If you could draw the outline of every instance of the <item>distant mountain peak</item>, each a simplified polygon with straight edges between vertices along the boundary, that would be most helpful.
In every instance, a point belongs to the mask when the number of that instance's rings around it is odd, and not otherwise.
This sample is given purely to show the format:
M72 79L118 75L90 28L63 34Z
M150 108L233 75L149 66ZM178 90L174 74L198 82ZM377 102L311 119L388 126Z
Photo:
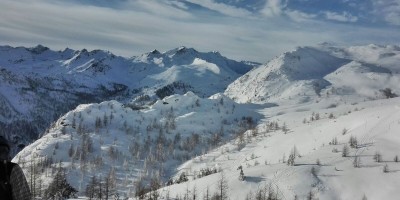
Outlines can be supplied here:
M44 46L40 44L35 47L29 48L27 50L31 52L32 53L36 54L40 54L48 50L49 50L49 48Z
M183 46L176 48L166 52L166 54L172 57L179 56L189 56L187 55L193 56L199 53L198 51L193 48L188 48L184 46Z
M340 58L333 56L327 52L325 52L313 47L296 47L294 50L286 52L277 58L266 64L267 67L273 69L274 72L279 74L284 75L291 80L319 79L328 74L332 72L342 65L350 61Z
M162 54L156 49L154 49L154 50L150 52L150 53L154 55L157 55Z
M71 54L75 52L75 50L71 49L67 47L68 48L66 48L62 51L61 52L65 54L66 53L70 53Z

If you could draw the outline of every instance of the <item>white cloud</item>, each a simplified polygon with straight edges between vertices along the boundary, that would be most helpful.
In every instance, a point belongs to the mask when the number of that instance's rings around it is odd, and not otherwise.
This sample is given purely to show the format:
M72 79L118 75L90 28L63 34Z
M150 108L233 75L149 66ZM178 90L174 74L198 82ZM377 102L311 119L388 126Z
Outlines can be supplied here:
M400 26L400 0L386 0L384 1L374 1L373 3L375 8L373 12L374 14L383 18L383 20L387 22L392 25L399 26Z
M372 11L370 11L370 13L373 17L374 22L385 23L392 24L390 25L400 26L400 0L377 0L375 1L371 1L372 5Z
M166 1L150 0L152 1L146 0L136 0L134 1L129 1L124 5L128 7L124 9L139 11L150 13L154 15L159 15L164 17L183 18L181 19L190 18L192 15L188 12L184 10L183 10L179 7L177 8L173 6L170 6L169 2L170 3L174 3L178 6L182 6L183 5L173 1Z
M267 0L266 4L265 5L264 9L262 9L261 13L269 17L274 16L278 16L282 14L283 10L286 6L287 2L286 0Z
M331 20L342 22L356 22L358 21L358 17L354 16L351 14L347 12L338 13L334 12L327 11L325 12L324 12L326 19Z
M236 7L221 3L217 3L212 0L186 0L189 2L200 5L206 8L217 12L228 16L235 17L249 17L253 14L252 13L245 9L240 8L236 8Z
M400 10L399 12L391 12L386 14L385 19L388 22L393 25L395 25L400 26L400 12L399 14Z
M315 14L311 14L303 12L296 10L291 10L289 9L285 11L286 16L287 15L293 20L297 22L304 22L308 21L317 17L317 15Z
M179 8L186 10L190 9L189 8L185 3L178 1L173 0L165 2L171 5L173 5Z

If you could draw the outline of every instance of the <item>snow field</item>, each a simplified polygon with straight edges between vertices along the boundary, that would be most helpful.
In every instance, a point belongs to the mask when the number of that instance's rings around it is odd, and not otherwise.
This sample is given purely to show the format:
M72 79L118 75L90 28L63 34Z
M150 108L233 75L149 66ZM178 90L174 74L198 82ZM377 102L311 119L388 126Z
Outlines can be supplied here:
M245 147L239 151L234 141L206 154L187 162L180 167L177 176L183 171L192 174L207 167L219 167L227 177L228 181L230 199L245 199L247 194L251 191L255 193L258 187L273 185L282 199L293 199L296 194L299 199L305 198L311 190L315 198L324 199L361 199L364 195L369 199L396 199L396 189L399 184L399 176L400 164L393 161L394 156L400 154L400 142L398 132L400 128L400 119L399 98L387 100L381 100L350 105L345 105L327 109L314 109L310 106L310 111L293 112L293 108L288 108L285 114L269 116L268 120L273 121L285 122L290 130L286 135L280 130L264 134L263 124L259 125L259 135L251 138L251 142L247 143ZM184 183L175 185L160 189L162 195L169 191L170 197L185 194L186 190L195 187L201 197L208 187L214 192L216 188L216 184L220 178L220 172ZM304 124L301 117L311 117L311 110L316 113L324 113L335 112L335 119L329 119L326 114L318 120L308 122ZM350 148L349 156L342 157L343 146L348 143L351 136L357 137L358 143L358 148ZM294 166L288 166L287 163L282 163L282 159L287 159L294 146L301 157L296 157ZM239 172L236 168L241 165L244 169L245 181L238 180ZM278 107L261 110L265 114L269 114L278 109L280 113L285 109ZM382 162L376 162L373 158L376 151L382 155ZM359 159L359 167L354 167L354 162L356 155ZM339 144L333 145L329 144L335 136ZM387 164L389 168L389 173L383 173L383 167ZM348 129L344 136L343 129ZM311 173L313 167L316 175ZM316 165L318 159L320 164Z

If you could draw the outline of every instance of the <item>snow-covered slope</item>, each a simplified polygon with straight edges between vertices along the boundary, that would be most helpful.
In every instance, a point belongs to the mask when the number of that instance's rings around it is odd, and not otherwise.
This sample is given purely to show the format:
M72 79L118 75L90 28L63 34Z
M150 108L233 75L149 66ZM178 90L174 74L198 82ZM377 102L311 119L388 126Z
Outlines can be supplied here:
M345 104L335 107L331 107L328 102L311 105L301 105L297 107L285 106L268 108L261 111L268 119L258 125L257 130L257 135L250 131L246 133L244 146L238 149L238 139L185 163L179 167L176 177L183 172L187 173L190 181L163 188L158 191L159 195L184 198L186 194L190 196L194 194L201 199L206 195L208 188L210 196L220 192L221 174L224 174L229 199L240 200L250 196L254 199L264 192L272 191L280 199L308 199L311 193L314 199L362 199L364 195L368 199L397 199L397 189L400 184L400 162L394 162L395 157L400 155L400 138L397 132L400 128L400 98L384 100L377 100L368 102ZM216 167L222 172L198 178L202 170ZM239 180L238 166L242 166L245 177L244 181ZM287 164L294 149L296 153L293 166ZM342 157L344 145L349 148L348 157ZM352 136L358 143L352 147L349 142ZM278 122L280 129L276 131L271 124ZM283 123L287 130L282 132ZM376 155L381 155L377 163ZM386 165L387 171L383 172Z
M250 71L228 86L225 94L239 102L266 103L264 102L295 103L308 102L332 97L343 98L343 96L358 97L359 100L382 98L381 90L389 88L396 93L400 93L400 86L398 83L400 78L398 62L400 61L400 51L398 46L382 46L372 45L341 48L326 44L323 44L317 47L301 47L289 52L285 53L263 65Z
M221 94L217 94L207 99L200 98L190 91L184 95L176 95L170 96L156 102L150 108L139 110L133 110L115 101L108 101L97 104L83 104L61 117L45 135L21 151L14 159L28 170L34 165L38 172L35 176L36 184L40 181L43 186L35 192L38 193L47 188L51 179L48 175L56 173L52 168L60 165L67 170L68 180L83 195L87 185L93 176L102 179L108 176L111 170L114 174L115 189L112 190L123 196L134 196L134 184L145 184L149 182L155 177L165 183L174 172L176 167L184 161L208 151L218 145L255 125L260 115L253 110L253 106L237 104Z
M200 96L206 97L225 90L226 86L238 77L251 69L255 64L234 61L221 56L218 52L202 53L193 49L182 47L163 53L155 51L131 58L120 57L106 51L98 50L89 51L85 49L77 51L69 49L61 51L54 51L39 45L33 48L0 46L0 134L6 136L14 146L22 147L33 140L60 116L74 108L79 104L99 102L107 100L118 100L124 103L137 99L151 101L177 93L183 94L190 90ZM15 147L14 152L19 151Z

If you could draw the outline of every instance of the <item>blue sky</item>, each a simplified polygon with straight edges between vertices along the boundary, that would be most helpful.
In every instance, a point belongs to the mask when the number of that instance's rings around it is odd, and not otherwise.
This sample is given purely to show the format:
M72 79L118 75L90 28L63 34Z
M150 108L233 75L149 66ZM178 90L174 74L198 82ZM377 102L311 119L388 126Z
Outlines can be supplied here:
M0 45L25 46L34 46L41 44L56 50L61 50L67 47L75 49L102 49L111 51L115 54L130 57L156 49L164 51L181 46L192 47L200 51L219 51L225 56L238 60L247 60L265 62L281 53L302 45L315 45L322 42L331 42L339 45L382 44L400 44L400 0L214 0L0 0Z

